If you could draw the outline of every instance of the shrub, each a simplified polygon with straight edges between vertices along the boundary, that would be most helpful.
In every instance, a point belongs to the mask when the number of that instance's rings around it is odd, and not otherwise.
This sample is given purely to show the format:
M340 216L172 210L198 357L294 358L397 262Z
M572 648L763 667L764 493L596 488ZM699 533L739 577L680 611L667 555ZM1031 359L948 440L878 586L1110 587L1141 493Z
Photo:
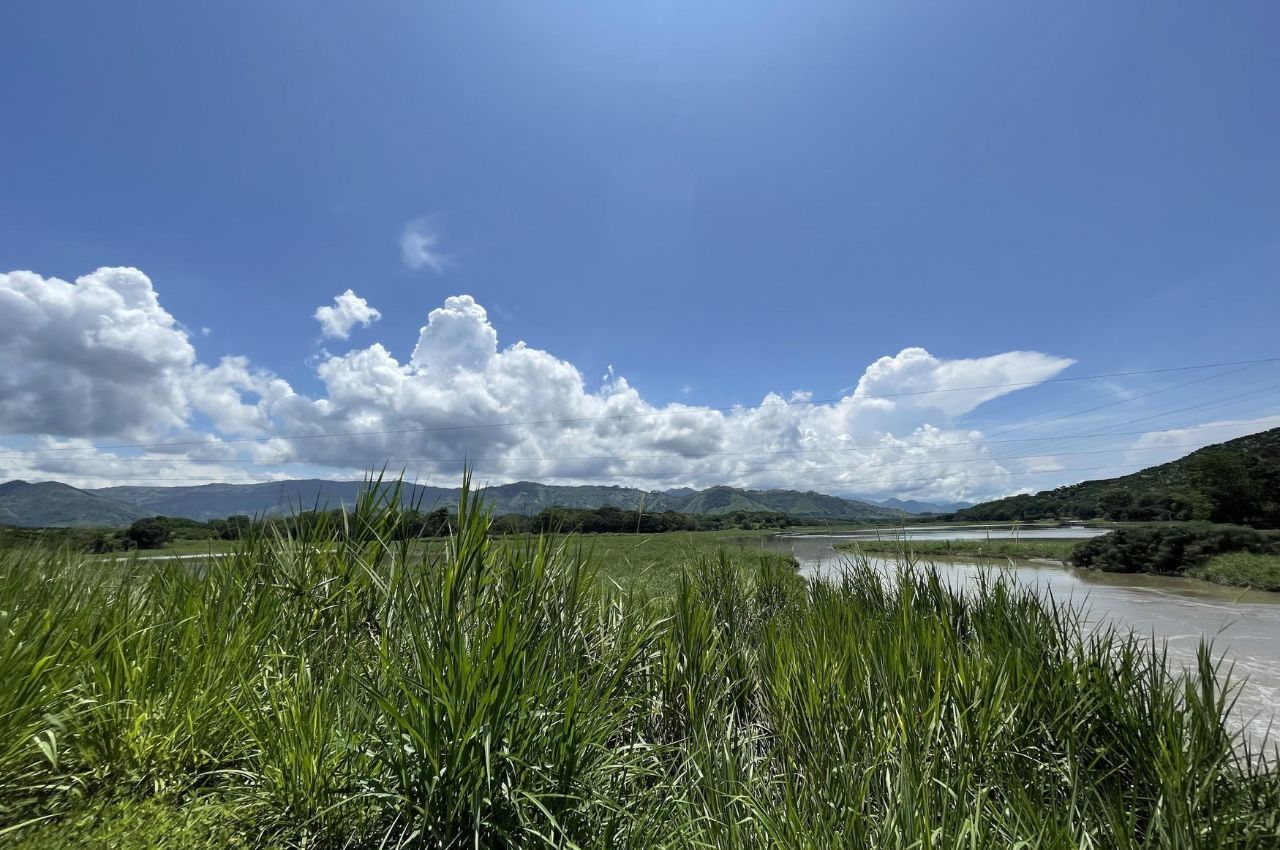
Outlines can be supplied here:
M1078 566L1114 572L1145 572L1170 575L1182 574L1195 565L1216 554L1237 551L1263 553L1273 551L1275 545L1268 536L1252 528L1204 523L1180 523L1119 529L1080 543L1073 550L1072 561Z
M152 517L136 520L126 531L124 535L137 549L155 549L163 547L172 536L172 529L165 517Z

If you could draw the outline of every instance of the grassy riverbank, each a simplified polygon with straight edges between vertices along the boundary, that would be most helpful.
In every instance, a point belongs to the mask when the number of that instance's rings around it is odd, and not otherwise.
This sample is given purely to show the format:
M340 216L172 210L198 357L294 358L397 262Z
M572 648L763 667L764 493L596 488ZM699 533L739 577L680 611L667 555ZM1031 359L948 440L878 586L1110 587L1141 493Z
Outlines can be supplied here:
M1212 557L1204 563L1194 567L1188 572L1189 576L1229 586L1274 591L1280 591L1280 555L1259 554L1242 552L1233 552Z
M995 560L1041 558L1065 561L1069 558L1074 547L1081 540L1075 539L1045 539L1023 540L996 539L992 540L861 540L839 545L837 549L868 554L897 556L906 555L916 558L945 558L958 557Z
M838 582L805 584L784 564L734 546L718 552L620 539L493 541L475 504L463 505L456 535L442 548L386 543L393 512L365 503L338 540L334 528L313 529L302 539L254 537L197 570L176 562L92 566L50 554L0 553L0 840L16 847L483 847L684 848L969 847L1248 848L1273 840L1280 823L1280 775L1262 759L1242 756L1224 720L1229 701L1204 653L1196 677L1184 678L1139 639L1085 629L1078 614L996 576L961 599L927 570L905 571L893 583L858 568Z

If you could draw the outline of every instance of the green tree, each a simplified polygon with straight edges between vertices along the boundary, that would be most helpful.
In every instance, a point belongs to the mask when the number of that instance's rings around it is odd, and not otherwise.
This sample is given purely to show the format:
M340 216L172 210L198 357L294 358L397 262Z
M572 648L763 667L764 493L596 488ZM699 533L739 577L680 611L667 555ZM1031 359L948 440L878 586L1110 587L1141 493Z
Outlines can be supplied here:
M1253 476L1248 459L1240 455L1219 451L1204 451L1190 458L1190 476L1198 490L1206 497L1210 504L1209 519L1216 522L1237 523L1250 523L1262 512L1263 496Z
M1099 508L1106 517L1113 519L1124 518L1125 511L1134 501L1133 494L1127 490L1116 488L1104 491L1099 497L1097 501Z
M170 538L172 533L170 525L164 517L152 517L135 521L125 532L125 538L130 541L139 549L155 549L163 547Z

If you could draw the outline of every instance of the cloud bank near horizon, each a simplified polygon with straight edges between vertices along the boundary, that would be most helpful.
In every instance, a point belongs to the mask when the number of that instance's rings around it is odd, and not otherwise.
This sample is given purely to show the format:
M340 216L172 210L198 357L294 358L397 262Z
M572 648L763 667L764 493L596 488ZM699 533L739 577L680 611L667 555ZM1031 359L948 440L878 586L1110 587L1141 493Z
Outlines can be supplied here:
M1074 360L1032 351L1012 351L971 359L942 359L914 346L864 366L852 391L833 403L813 404L807 392L767 393L758 405L717 411L683 403L651 403L623 377L611 374L591 388L576 365L519 341L503 347L484 307L468 295L454 295L429 312L410 356L403 363L380 342L312 361L323 392L305 395L262 365L231 356L212 364L199 360L194 336L164 308L150 279L135 268L103 268L70 282L22 271L0 274L0 436L4 441L0 478L50 478L93 487L111 483L199 483L206 480L251 481L310 474L348 478L383 462L421 481L453 483L462 457L471 459L481 481L620 484L654 489L722 484L945 499L980 498L1020 488L1019 474L1053 467L1042 458L1003 459L992 454L981 433L958 420L987 402L1058 376ZM349 289L314 313L328 339L344 339L356 325L369 326L381 314ZM100 445L182 443L105 449Z

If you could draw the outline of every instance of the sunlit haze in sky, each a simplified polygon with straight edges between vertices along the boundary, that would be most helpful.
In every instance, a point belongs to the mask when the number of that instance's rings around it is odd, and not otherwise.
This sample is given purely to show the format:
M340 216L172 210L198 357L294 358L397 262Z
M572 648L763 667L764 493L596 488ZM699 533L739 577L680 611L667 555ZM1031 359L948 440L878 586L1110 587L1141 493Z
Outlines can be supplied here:
M630 3L225 2L7 3L0 7L6 54L0 84L0 477L97 485L356 477L383 464L418 481L453 486L464 458L481 481L792 488L861 496L972 501L1132 471L1232 437L1280 425L1280 4L778 2Z

